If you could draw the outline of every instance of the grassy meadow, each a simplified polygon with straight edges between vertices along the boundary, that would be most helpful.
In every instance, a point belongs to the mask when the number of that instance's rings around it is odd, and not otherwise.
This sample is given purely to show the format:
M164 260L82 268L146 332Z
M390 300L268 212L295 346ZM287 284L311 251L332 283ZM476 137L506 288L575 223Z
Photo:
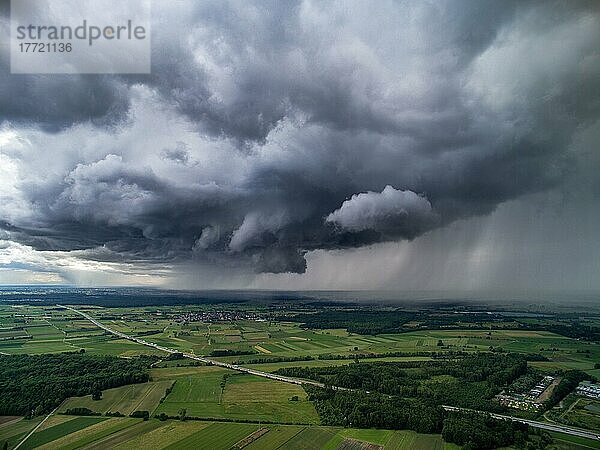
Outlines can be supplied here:
M240 374L224 369L217 370L213 367L196 367L194 368L181 368L184 375L177 378L172 392L158 408L154 414L164 413L170 416L177 416L184 408L188 417L211 419L245 420L290 423L315 424L320 421L312 404L307 399L306 394L301 386L270 380L246 374ZM166 373L164 369L155 369L162 377ZM223 390L221 386L225 375L227 375ZM178 371L175 369L168 369L171 373Z
M102 392L102 398L99 400L93 400L90 395L83 397L73 397L64 402L58 410L62 413L68 409L77 408L86 408L102 414L109 412L113 413L117 412L128 415L137 410L148 411L151 415L159 404L159 402L165 395L166 390L174 383L169 380L162 380L162 381L143 383L123 386L118 388L108 389Z

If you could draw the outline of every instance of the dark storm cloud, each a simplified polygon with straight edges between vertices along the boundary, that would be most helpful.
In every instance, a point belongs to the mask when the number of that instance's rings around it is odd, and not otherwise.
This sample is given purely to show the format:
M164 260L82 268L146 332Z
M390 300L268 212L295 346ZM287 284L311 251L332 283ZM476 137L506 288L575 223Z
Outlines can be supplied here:
M0 108L3 120L29 125L38 126L50 132L57 132L77 122L89 121L100 126L111 126L123 120L128 109L128 93L125 85L102 77L90 76L71 77L62 81L56 76L34 75L12 75L4 78L0 84ZM9 70L8 65L0 64L0 71L5 74ZM2 62L7 61L3 56Z
M111 126L123 120L129 107L129 94L125 83L116 78L98 75L10 75L10 14L10 0L0 0L0 122L8 121L42 128L47 131L57 132L77 122L90 121L100 126Z
M153 73L147 77L3 76L0 86L1 117L26 143L10 143L2 150L15 176L0 196L11 201L0 207L0 216L11 239L41 250L86 250L84 258L108 261L194 261L200 264L249 267L266 272L304 272L306 250L358 247L383 241L411 239L461 218L487 214L507 200L561 185L578 164L570 147L575 135L599 119L600 15L596 2L505 2L331 2L216 2L155 4L153 31ZM61 130L48 140L35 128ZM38 157L43 147L54 155L43 162Z
M219 93L211 89L211 76L205 68L196 64L194 48L187 45L156 47L153 56L155 71L149 82L207 132L247 140L263 141L271 130L283 119L300 113L310 121L345 130L367 130L413 134L433 133L423 129L419 120L412 117L394 117L394 98L387 98L381 75L366 57L396 58L404 56L397 43L404 37L398 28L406 25L406 17L413 15L423 29L415 30L423 40L408 51L407 59L419 59L417 52L431 52L429 56L444 58L447 68L428 87L428 98L418 100L420 109L456 108L456 87L447 82L448 70L456 71L466 64L493 39L498 31L513 14L513 2L468 2L458 8L451 4L427 5L404 5L382 2L378 5L356 2L347 5L352 13L342 4L320 5L295 2L256 2L250 5L235 2L205 1L187 11L192 37L220 69L217 73L226 85ZM156 33L173 42L190 40L189 36L158 29ZM454 117L439 117L439 125L464 118ZM355 20L352 16L374 18L366 21ZM349 41L339 45L346 33ZM438 33L438 25L444 26L444 33ZM307 18L316 22L306 24Z

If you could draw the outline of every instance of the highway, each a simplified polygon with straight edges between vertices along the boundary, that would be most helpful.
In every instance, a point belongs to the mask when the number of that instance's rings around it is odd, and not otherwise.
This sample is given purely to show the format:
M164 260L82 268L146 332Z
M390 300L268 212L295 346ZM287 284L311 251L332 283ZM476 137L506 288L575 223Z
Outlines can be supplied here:
M510 416L467 409L443 405L442 407L447 411L464 412L469 412L483 414L487 414L496 419L508 420L521 423L526 424L532 427L550 431L562 433L594 440L600 440L600 434L572 427L536 421Z
M205 357L183 352L156 344L143 339L134 337L112 329L98 321L89 315L70 306L56 305L72 311L80 315L102 329L121 338L126 339L159 350L169 353L181 353L185 357L208 364L210 364L253 375L283 382L301 385L311 385L319 387L325 387L324 383L302 379L282 376L245 367L211 359ZM471 412L483 414L489 414L493 418L520 422L536 428L582 437L595 440L600 440L600 435L596 433L571 427L529 420L516 417L497 414L448 406L441 406L447 411L458 411ZM354 391L354 389L332 386L334 390Z
M98 327L116 336L159 350L169 353L181 353L184 357L208 364L214 365L245 373L278 381L300 385L311 385L319 387L325 387L324 384L315 381L282 376L249 368L220 361L201 356L183 352L156 344L145 340L146 339L137 338L115 330L103 324L89 315L72 307L63 305L56 305L59 307L65 308L78 314L91 322ZM333 387L333 389L342 390L352 390L347 388L337 387Z

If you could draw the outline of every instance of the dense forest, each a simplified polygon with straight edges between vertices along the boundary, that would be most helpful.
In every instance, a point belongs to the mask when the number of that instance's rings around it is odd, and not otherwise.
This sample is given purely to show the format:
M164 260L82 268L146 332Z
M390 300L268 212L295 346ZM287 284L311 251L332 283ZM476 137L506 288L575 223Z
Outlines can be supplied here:
M490 448L527 443L528 448L544 448L548 437L531 439L528 427L490 418L485 416L460 413L448 414L441 405L446 405L492 412L503 412L505 408L491 399L502 389L516 380L522 380L527 372L526 359L521 355L507 354L482 353L449 360L359 363L353 363L346 366L322 367L300 367L279 369L278 374L312 379L326 384L327 388L307 387L309 398L314 404L323 424L365 428L410 429L423 433L444 433L445 440L472 448ZM357 390L351 391L334 389L333 385ZM464 428L469 433L461 433Z
M538 330L553 332L564 336L591 341L600 341L600 327L573 318L559 322L555 320L542 320L534 323L518 318L509 318L499 313L492 313L474 312L467 314L459 314L447 312L415 311L368 309L334 309L322 310L316 313L303 313L291 316L288 320L302 323L306 328L319 329L343 328L352 333L369 335L410 332L420 329L437 329L460 328L481 329L500 328Z
M316 329L323 329L344 328L353 333L373 335L384 333L396 333L410 330L404 324L419 319L422 314L397 311L363 310L349 310L328 310L320 311L316 313L300 314L290 317L289 320L305 324L306 327ZM414 331L414 326L411 330Z
M0 357L0 415L39 415L50 411L68 397L87 395L97 391L129 384L149 381L149 366L157 358L145 356L127 359L110 356L94 356L77 353L63 353L44 355L8 355Z
M595 326L577 320L573 320L568 323L555 323L551 322L541 325L537 324L535 325L526 323L520 324L522 329L542 330L551 332L571 338L594 342L600 342L600 327Z
M389 310L359 308L361 309L336 309L322 310L316 313L303 313L290 317L289 320L302 323L308 328L319 329L344 328L353 333L371 335L387 333L396 333L409 332L422 329L466 328L479 329L488 329L495 323L502 323L505 328L507 324L506 316L494 313L474 312L467 314L459 314L448 312ZM519 322L513 322L513 326L518 327Z
M306 387L309 397L314 403L323 425L359 427L358 428L409 429L424 433L435 433L440 432L444 415L443 409L430 402L419 399L406 399L396 396L385 395L377 392L367 393L363 391L350 392L312 387Z
M447 418L443 422L442 435L445 441L460 445L465 449L490 449L513 446L517 448L526 448L531 450L544 448L553 441L549 434L530 429L527 425L521 423L494 419L480 414L466 413L449 413Z
M493 419L486 415L467 413L448 413L429 399L414 398L412 399L386 395L375 392L368 393L364 391L353 392L307 387L308 396L314 403L324 425L329 425L365 428L404 429L411 429L421 433L441 433L446 441L456 443L468 449L489 449L514 445L518 448L542 449L553 440L546 434L541 437L533 438L529 426L513 422Z
M311 379L333 386L345 387L401 397L425 399L435 405L446 405L491 411L504 411L503 407L489 400L504 387L527 372L527 362L521 355L507 354L481 353L453 360L446 360L362 363L330 367L299 367L279 369L276 373L283 375Z

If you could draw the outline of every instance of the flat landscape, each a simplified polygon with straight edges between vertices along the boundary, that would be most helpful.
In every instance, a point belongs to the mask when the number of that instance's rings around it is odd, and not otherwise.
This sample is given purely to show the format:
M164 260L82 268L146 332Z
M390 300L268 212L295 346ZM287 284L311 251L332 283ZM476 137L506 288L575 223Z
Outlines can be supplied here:
M155 413L175 416L185 407L187 416L205 418L244 419L265 422L315 424L319 423L319 418L313 406L308 400L302 387L292 384L268 380L250 375L236 373L225 369L206 371L207 367L203 367L192 374L176 378L173 390ZM221 384L225 375L227 376L223 389Z
M305 364L323 364L310 358L332 361L329 355L350 357L370 353L391 361L407 358L428 358L430 352L465 351L469 352L488 351L490 347L518 353L539 353L549 360L530 363L544 371L570 368L583 370L591 375L600 376L600 368L594 368L596 362L600 361L600 346L595 342L564 336L550 331L510 329L515 324L509 317L503 322L480 323L475 330L472 323L464 323L465 328L405 331L400 334L383 333L374 335L357 334L340 328L311 329L303 327L301 322L286 322L286 314L274 314L270 310L252 307L252 315L273 317L277 320L249 320L243 306L228 306L227 315L239 319L210 322L201 320L202 316L210 317L214 314L212 305L203 307L197 318L189 313L195 309L186 307L118 308L82 307L107 325L126 334L145 337L151 342L185 352L207 355L219 350L241 353L233 356L212 356L218 360L251 364L258 359L277 362L277 358L306 358ZM108 354L126 357L142 354L162 355L160 352L108 334L70 311L52 307L15 306L0 306L0 327L20 336L0 341L0 351L4 354L37 354L84 350L92 354ZM390 357L384 355L391 352L406 352L408 356ZM520 319L525 325L534 319ZM424 356L410 356L421 352Z
M592 430L600 429L600 401L575 394L576 383L558 397L570 376L594 381L600 374L600 343L580 336L579 327L597 327L600 322L599 312L558 322L552 314L502 308L493 314L473 312L466 306L455 310L397 310L387 307L349 306L305 309L302 305L238 303L160 306L121 306L75 305L76 311L82 311L112 330L172 350L168 352L118 336L101 328L74 311L54 305L0 304L0 358L23 355L42 358L60 354L69 359L88 358L102 365L105 357L137 366L133 369L122 368L118 379L110 376L90 382L86 395L70 395L60 400L56 410L19 448L70 449L136 449L140 448L265 449L453 449L462 447L448 440L435 423L411 422L411 410L420 417L440 414L439 410L430 410L421 392L448 404ZM33 417L13 414L0 417L0 442L13 449L51 410L38 407ZM554 432L543 438L551 441L544 449L600 449L600 441ZM349 388L356 391L339 392L280 381L238 371L234 366ZM540 395L540 406L525 396L544 376L557 380ZM500 401L495 396L500 394L524 399L524 408ZM206 357L228 368L182 357L184 353ZM541 446L542 432L525 438ZM389 423L390 411L408 413Z
M173 385L173 381L168 380L128 385L103 391L101 400L93 400L91 395L83 397L73 397L64 402L59 409L59 413L62 413L69 409L76 408L87 408L104 414L110 412L114 413L118 412L123 414L128 415L137 410L146 410L153 413L158 406L161 399L165 394L166 389Z
M68 417L68 420L34 433L22 448L38 448L42 449L113 448L121 450L133 450L143 448L153 448L170 449L193 448L209 450L228 450L248 436L260 429L269 430L243 448L251 450L266 449L346 449L349 441L356 441L360 446L354 448L381 448L393 450L428 449L452 449L459 448L451 444L445 444L439 435L424 435L408 431L344 429L331 427L284 425L188 421L143 422L128 418L108 418ZM369 443L376 447L368 447Z

